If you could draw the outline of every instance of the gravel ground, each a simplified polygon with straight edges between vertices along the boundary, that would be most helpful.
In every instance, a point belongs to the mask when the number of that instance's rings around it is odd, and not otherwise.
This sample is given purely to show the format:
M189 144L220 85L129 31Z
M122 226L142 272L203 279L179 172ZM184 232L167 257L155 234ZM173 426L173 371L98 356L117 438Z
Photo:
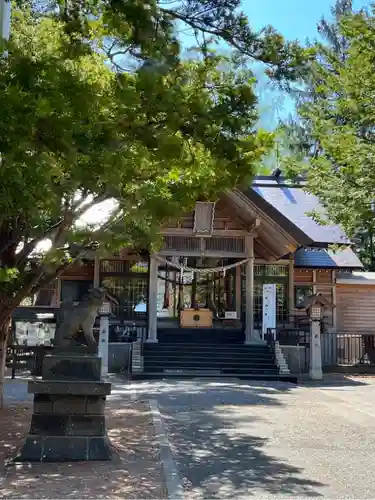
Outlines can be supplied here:
M165 431L164 444L170 450L173 464L177 469L185 500L217 499L243 500L251 498L301 498L320 497L334 499L374 499L371 473L375 446L375 377L331 375L321 382L307 382L299 386L283 383L249 382L199 379L180 381L165 380L133 383L133 385L113 378L113 392L108 402L108 431L120 458L110 464L37 464L30 467L9 467L0 481L0 498L123 498L167 498L148 401L155 400L160 410ZM23 440L30 414L30 405L20 383L8 389L8 401L13 405L1 414L0 449L3 442L3 457L12 455Z
M185 499L220 499L243 500L251 498L302 498L319 497L337 499L374 499L373 479L371 473L374 458L375 438L375 381L364 377L346 379L336 376L327 378L324 382L301 386L278 383L248 383L236 381L196 381L138 383L136 389L139 396L158 400L174 459L185 491Z
M0 413L0 498L5 499L25 498L30 499L100 499L165 499L166 494L158 447L156 442L148 400L132 402L129 397L122 397L122 387L115 387L114 396L109 399L107 407L107 421L108 433L115 451L114 460L110 462L80 462L72 464L20 464L4 467L4 461L14 456L22 444L28 429L32 408L30 399L27 395L25 381L11 381L7 388L7 405Z

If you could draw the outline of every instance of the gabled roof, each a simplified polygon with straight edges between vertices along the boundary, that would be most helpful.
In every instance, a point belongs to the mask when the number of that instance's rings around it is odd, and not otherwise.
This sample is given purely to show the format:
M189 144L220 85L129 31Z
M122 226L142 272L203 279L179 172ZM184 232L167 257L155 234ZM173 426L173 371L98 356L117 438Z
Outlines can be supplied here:
M310 268L333 269L346 269L350 270L355 269L362 269L363 267L358 257L352 249L347 247L345 249L334 252L330 249L318 248L299 249L294 255L294 264L296 268Z
M262 258L273 261L295 252L301 245L300 241L296 239L289 229L279 224L275 217L267 213L260 207L258 203L253 202L248 195L236 189L225 194L225 198L234 211L246 224L249 230L255 230L256 235L254 243L255 247L255 253Z
M324 209L318 200L314 195L307 193L303 188L305 183L302 181L297 184L288 183L285 178L273 176L263 176L254 179L251 189L246 191L246 196L256 203L288 231L304 246L326 246L330 244L351 244L349 239L338 225L331 225L323 226L314 221L312 217L306 214L315 210L324 216Z

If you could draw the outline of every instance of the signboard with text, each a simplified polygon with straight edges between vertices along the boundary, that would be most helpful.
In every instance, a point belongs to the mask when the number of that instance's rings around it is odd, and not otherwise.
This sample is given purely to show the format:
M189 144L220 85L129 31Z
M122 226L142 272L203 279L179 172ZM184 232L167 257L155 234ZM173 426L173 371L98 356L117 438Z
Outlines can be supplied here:
M276 328L276 284L263 284L263 300L262 323L262 334L264 338L264 336L269 328Z
M235 311L225 311L225 319L228 320L236 320L237 318L237 312Z

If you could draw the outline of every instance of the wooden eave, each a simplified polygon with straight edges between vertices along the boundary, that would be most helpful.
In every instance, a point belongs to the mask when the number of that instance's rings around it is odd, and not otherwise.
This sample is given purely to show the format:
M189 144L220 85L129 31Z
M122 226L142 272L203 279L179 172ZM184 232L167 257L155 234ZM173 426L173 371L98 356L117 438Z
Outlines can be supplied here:
M254 247L255 251L259 256L268 260L276 260L288 254L295 252L301 244L265 213L252 201L247 198L245 194L238 190L226 192L225 197L229 202L236 212L243 220L251 222L251 221L260 220L260 223L256 230L256 236L254 242Z

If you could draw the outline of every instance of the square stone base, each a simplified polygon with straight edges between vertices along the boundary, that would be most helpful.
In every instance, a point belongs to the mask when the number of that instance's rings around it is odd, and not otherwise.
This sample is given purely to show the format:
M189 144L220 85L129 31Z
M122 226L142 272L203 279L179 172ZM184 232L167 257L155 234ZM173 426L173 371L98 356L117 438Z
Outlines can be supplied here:
M106 397L111 391L111 384L100 380L100 369L101 359L95 356L79 355L73 356L69 353L49 356L43 367L43 380L30 381L28 385L28 392L34 394L34 404L29 433L19 454L13 461L18 462L54 462L107 460L111 459L111 450L106 431L105 418L105 405Z
M112 458L110 445L107 436L95 437L69 436L45 436L29 434L19 454L14 460L15 463L20 462L63 462L86 461L100 461L109 460Z
M111 460L111 451L106 432L105 415L105 396L99 395L91 395L47 394L34 394L34 404L29 433L22 449L14 461L19 462L29 461L34 462L101 460Z
M43 380L60 380L85 381L100 381L101 377L101 359L97 356L89 355L59 354L49 354L44 357L42 373Z

